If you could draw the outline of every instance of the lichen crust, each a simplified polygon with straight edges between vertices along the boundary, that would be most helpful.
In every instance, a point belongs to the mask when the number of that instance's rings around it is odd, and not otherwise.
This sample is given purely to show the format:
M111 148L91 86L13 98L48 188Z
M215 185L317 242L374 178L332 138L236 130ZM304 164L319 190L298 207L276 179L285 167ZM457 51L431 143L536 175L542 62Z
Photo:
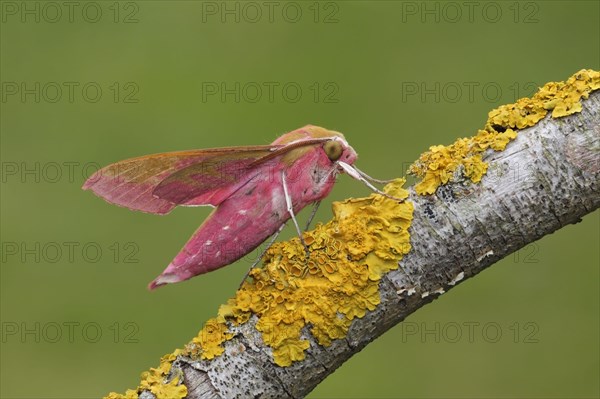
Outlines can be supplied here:
M263 342L271 348L275 363L280 366L289 366L295 361L303 360L311 342L303 336L303 329L307 327L318 344L328 346L336 339L344 338L353 319L363 317L368 310L373 310L380 303L379 281L385 273L398 268L399 261L410 249L408 229L412 220L413 206L409 201L399 202L378 194L366 198L350 199L333 204L334 219L325 224L318 224L314 230L304 233L304 240L309 248L308 258L299 238L270 246L263 259L265 266L251 270L250 277L227 303L221 306L217 316L207 322L202 330L186 347L185 353L192 358L211 359L223 353L223 343L232 337L228 327L244 324L253 315L257 316L256 328L261 334ZM405 180L399 179L385 187L386 192L397 198L406 198L409 194L402 186Z
M487 121L484 128L479 130L475 136L468 138L461 138L448 146L439 145L433 146L409 167L409 173L421 179L415 186L417 194L426 195L434 194L438 187L458 178L466 178L477 184L487 172L488 164L481 158L486 151L502 151L510 141L515 139L519 130L535 125L551 111L551 117L556 118L564 117L582 111L581 99L587 99L590 93L600 88L600 72L588 69L582 69L569 78L566 82L549 82L542 87L530 98L521 98L516 103L502 106L489 112Z

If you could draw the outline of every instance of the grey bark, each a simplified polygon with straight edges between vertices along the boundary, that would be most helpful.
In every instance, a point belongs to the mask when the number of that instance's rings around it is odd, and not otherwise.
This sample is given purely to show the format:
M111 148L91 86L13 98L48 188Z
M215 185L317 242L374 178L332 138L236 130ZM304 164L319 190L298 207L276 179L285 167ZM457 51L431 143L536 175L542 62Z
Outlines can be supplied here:
M412 250L400 263L400 268L387 274L380 282L381 304L363 318L354 320L346 339L334 341L328 349L318 345L307 330L304 335L311 343L306 359L286 368L278 367L273 363L269 348L265 346L254 327L255 319L236 329L236 336L225 344L225 354L211 361L194 361L184 358L177 359L172 367L183 372L189 398L302 398L345 361L383 333L423 306L466 279L474 276L497 261L536 240L569 224L576 223L600 206L600 91L583 101L583 112L555 120L548 116L533 127L519 131L517 138L502 152L489 152L484 158L489 164L489 171L478 185L462 180L443 186L433 196L419 196L412 191L409 200L415 204L414 220L410 230Z

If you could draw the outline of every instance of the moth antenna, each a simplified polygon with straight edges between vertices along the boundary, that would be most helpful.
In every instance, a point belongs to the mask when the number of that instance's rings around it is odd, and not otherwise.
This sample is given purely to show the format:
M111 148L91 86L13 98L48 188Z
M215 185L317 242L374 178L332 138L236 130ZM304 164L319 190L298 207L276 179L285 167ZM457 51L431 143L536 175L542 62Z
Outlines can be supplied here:
M364 183L368 187L373 191L381 195L393 200L403 202L404 200L392 196L378 189L369 182L366 178L362 176L360 172L352 166L342 161L338 161L338 163L347 174L353 178Z
M356 167L357 166L353 166L354 169L362 176L366 179L372 182L374 182L382 184L386 184L391 182L395 179L383 180L377 179L370 176Z

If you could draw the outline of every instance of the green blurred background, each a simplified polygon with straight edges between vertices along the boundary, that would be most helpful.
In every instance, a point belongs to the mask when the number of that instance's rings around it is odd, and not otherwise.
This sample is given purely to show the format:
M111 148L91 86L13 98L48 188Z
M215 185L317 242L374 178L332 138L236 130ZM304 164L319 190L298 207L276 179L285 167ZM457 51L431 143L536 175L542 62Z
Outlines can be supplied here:
M2 163L1 224L2 257L1 274L1 398L91 398L137 386L140 372L157 365L160 356L186 343L235 290L251 259L184 283L148 292L145 285L161 272L209 212L203 208L177 209L165 218L114 207L79 188L86 177L100 166L137 155L184 149L268 143L278 135L310 122L343 132L359 154L358 166L375 177L396 177L430 145L448 143L483 126L488 110L532 93L547 81L563 80L582 68L600 68L599 2L593 1L475 2L423 2L365 1L266 3L166 1L44 3L3 1L1 33L1 155ZM599 397L599 212L582 221L532 244L424 308L356 355L312 392L310 398ZM329 201L369 194L364 186L343 176L316 217L323 222L331 216Z

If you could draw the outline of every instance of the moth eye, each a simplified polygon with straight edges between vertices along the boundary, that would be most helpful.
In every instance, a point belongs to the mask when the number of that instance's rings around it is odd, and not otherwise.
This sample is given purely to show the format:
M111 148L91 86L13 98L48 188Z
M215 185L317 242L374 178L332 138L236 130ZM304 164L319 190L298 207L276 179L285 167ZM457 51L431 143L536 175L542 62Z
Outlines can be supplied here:
M337 161L341 156L343 151L342 144L338 141L331 140L331 141L326 142L323 147L325 152L329 159L333 162Z

